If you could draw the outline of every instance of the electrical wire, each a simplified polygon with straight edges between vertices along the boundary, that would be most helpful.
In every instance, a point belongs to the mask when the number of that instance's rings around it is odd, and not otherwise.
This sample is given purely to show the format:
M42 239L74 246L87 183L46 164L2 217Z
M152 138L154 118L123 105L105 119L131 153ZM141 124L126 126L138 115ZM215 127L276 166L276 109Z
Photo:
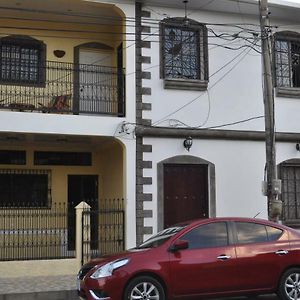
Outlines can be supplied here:
M210 87L209 90L213 89L216 85L228 75L247 55L252 49L251 48L246 51L248 49L245 49L231 60L233 61L237 59L237 58L241 56L241 54L244 54L227 72ZM153 121L153 126L154 126L161 123L167 119L169 117L180 111L186 107L190 105L204 95L203 93L202 93L177 109L168 114L162 118L154 122ZM218 72L219 72L225 67L223 67L219 69ZM214 75L218 73L216 71Z
M252 117L245 119L237 121L227 123L219 125L212 126L204 128L202 129L213 129L225 127L239 124L248 122L254 120L264 118L266 117L264 115L260 115L258 116Z
M73 17L78 17L95 19L108 20L112 21L114 20L118 22L122 21L126 21L135 22L136 17L122 17L120 16L116 17L104 15L95 15L79 13L74 13L50 10L44 10L30 9L22 8L8 7L0 6L0 10L20 11L23 12L53 15L57 15ZM233 27L242 28L241 26L254 26L259 27L259 25L250 23L246 24L234 23L203 23L206 25L225 26L229 26ZM147 25L147 23L156 25L163 20L159 19L147 18L143 17L143 23ZM53 22L53 20L39 18L38 21L46 21ZM104 25L110 26L114 24L109 23L110 24L101 23ZM130 26L134 27L136 25L131 25L127 24L126 26ZM31 22L35 20L31 18ZM119 26L121 24L115 24L115 25ZM14 15L13 19L17 18ZM4 18L9 18L8 16Z

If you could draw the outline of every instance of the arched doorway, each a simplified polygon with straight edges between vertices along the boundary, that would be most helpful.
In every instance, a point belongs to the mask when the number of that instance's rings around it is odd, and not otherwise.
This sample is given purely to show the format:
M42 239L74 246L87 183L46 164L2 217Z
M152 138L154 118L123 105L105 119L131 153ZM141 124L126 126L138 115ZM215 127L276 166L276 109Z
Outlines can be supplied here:
M163 161L158 164L158 209L159 213L158 218L158 230L165 228L173 224L196 218L205 218L215 216L215 168L213 164L203 159L191 156L176 156Z

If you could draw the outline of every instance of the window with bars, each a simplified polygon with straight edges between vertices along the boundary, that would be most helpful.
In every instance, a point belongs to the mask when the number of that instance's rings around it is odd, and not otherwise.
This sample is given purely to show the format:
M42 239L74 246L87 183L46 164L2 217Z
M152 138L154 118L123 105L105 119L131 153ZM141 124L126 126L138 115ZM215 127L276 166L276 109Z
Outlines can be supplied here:
M45 207L49 207L51 198L51 172L48 170L32 170L0 169L0 207L5 208L14 208Z
M197 86L198 82L198 89L206 89L208 80L208 66L207 43L207 28L202 24L189 19L181 18L172 18L170 19L166 19L161 22L161 76L165 81L165 88L177 88L173 85L168 87L169 80L180 83L180 87L184 87L185 82L188 83L187 87L191 88L191 83Z
M9 36L1 39L0 42L0 79L1 83L27 85L40 85L44 83L45 79L45 45L41 41L25 36Z
M280 166L280 177L282 181L282 192L281 196L283 203L283 213L282 217L284 222L288 225L295 225L300 226L300 164L282 163Z
M300 97L300 34L292 32L280 32L275 34L274 41L274 70L275 84L277 88L277 94L280 96L289 96Z

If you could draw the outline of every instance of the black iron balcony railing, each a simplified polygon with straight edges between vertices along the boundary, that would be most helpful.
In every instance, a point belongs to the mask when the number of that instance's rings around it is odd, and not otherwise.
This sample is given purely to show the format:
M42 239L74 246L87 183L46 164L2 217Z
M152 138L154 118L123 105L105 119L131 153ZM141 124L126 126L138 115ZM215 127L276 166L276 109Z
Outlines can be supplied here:
M33 66L32 70L21 66L11 65L0 66L0 109L16 110L21 111L38 111L46 113L100 114L116 116L125 116L125 87L124 82L125 78L123 69L103 66L66 63L47 61L45 65L40 67Z

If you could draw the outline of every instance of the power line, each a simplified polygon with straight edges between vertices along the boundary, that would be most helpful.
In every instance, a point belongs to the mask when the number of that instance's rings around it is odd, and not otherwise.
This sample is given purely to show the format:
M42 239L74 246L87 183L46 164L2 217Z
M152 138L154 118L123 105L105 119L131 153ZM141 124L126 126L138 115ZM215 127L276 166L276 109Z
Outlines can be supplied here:
M78 17L94 19L110 20L110 21L114 20L119 22L122 21L135 22L136 17L124 17L118 16L118 17L103 15L97 15L77 13L66 12L51 10L41 10L24 8L8 7L0 6L0 10L20 11L23 12L35 13L49 15L57 15L74 17ZM236 27L241 28L241 26L252 26L259 27L259 25L251 23L246 24L236 23L203 23L204 25L225 26ZM147 24L147 23L155 25L164 21L161 19L147 18L143 18L143 24ZM53 22L53 20L39 18L38 20L40 21ZM123 24L115 24L107 23L106 25L108 26L112 25L123 26ZM63 19L62 24L67 20ZM16 19L15 15L13 18L11 19ZM135 27L135 25L131 25L129 26ZM32 18L29 20L34 21ZM10 18L9 16L4 18ZM103 26L106 23L102 23ZM170 17L169 19L174 17Z
M232 62L238 58L242 54L244 54L227 72L210 87L209 90L213 89L218 83L222 80L239 64L247 55L252 49L250 48L246 53L246 48L231 60ZM156 120L153 124L153 126L159 124L164 121L166 121L166 117L167 118L173 115L191 104L204 95L203 93L201 94L177 109L170 113L165 116L157 121ZM218 71L218 72L222 70L225 67L221 67ZM214 74L215 75L217 72L214 73Z
M245 123L255 120L264 118L266 116L262 115L260 115L258 116L251 117L244 119L240 120L226 123L221 124L207 127L204 127L200 125L195 127L194 126L190 126L185 123L175 119L170 119L173 121L175 121L183 125L189 129L193 130L200 129L212 129L221 128L234 125Z
M35 31L56 32L79 33L103 34L116 35L135 35L135 32L113 31L86 30L72 29L45 28L37 27L14 26L2 25L0 29L6 29L29 30ZM251 39L251 37L243 36L240 34L245 33L252 34L252 36L256 36L258 35L258 31L251 30L247 29L242 29L238 32L233 32L233 35L229 32L222 32L221 34L217 34L212 28L208 28L208 31L212 33L214 35L209 36L208 34L208 38L214 38L233 39L240 38ZM159 33L152 33L152 34L141 32L141 35L159 37L164 36L164 34L160 34L158 30L157 32ZM158 27L154 29L159 29L159 27Z

